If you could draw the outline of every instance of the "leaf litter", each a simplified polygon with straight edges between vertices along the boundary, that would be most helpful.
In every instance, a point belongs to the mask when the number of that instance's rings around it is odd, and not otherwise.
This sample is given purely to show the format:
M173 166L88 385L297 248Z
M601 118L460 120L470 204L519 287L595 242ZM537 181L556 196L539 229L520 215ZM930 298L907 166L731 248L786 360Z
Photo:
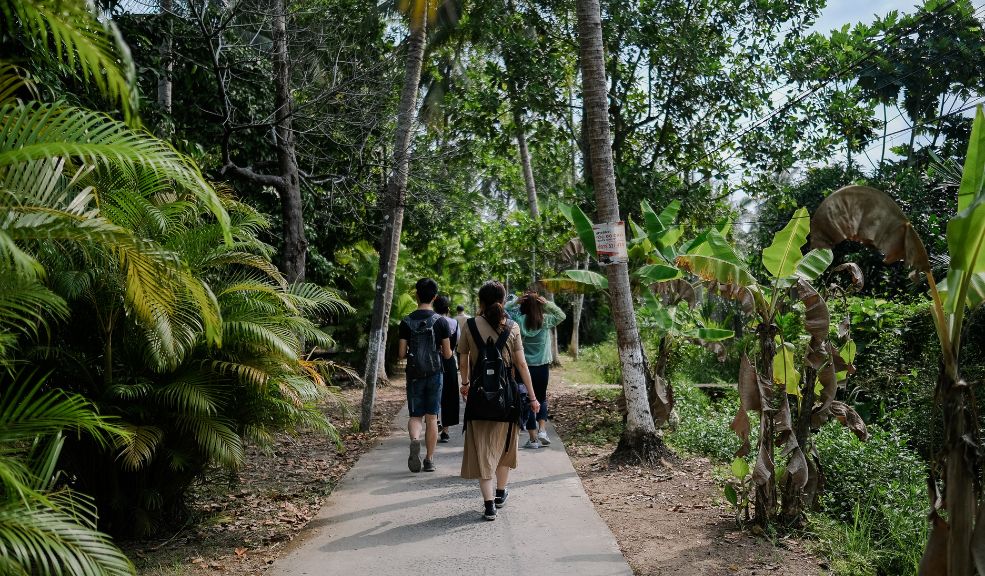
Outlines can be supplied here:
M277 434L272 447L266 451L250 446L242 469L234 474L215 466L191 488L188 500L189 522L163 538L120 543L126 553L134 561L141 576L163 576L178 573L189 576L225 574L247 576L263 574L276 558L285 553L293 539L316 514L333 489L363 453L376 446L389 432L389 422L404 404L405 396L403 384L395 378L390 386L377 388L376 418L370 433L357 432L361 389L344 389L340 392L345 402L327 401L322 407L340 432L343 446L341 452L328 437L316 431L302 431L295 435Z

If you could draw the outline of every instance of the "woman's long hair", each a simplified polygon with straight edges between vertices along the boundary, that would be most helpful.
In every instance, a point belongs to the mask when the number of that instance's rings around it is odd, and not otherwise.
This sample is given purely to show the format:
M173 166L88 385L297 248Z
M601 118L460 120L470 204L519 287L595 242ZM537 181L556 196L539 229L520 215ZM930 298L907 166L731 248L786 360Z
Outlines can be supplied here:
M506 291L504 287L500 282L493 280L489 280L483 284L478 293L479 302L482 308L482 316L494 329L498 330L506 315L504 306Z
M527 329L532 331L541 329L544 323L543 314L544 305L539 301L537 294L529 292L521 298L519 307L521 314L525 315L525 324Z

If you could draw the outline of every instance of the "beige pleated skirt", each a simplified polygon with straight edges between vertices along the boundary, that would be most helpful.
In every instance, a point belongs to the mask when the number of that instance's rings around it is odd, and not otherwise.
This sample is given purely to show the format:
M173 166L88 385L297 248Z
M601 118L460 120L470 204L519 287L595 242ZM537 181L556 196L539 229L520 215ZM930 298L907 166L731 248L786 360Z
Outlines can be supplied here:
M497 422L473 420L468 422L466 427L463 457L461 471L461 477L465 479L492 479L498 466L507 466L513 469L517 468L517 457L519 426L515 423Z

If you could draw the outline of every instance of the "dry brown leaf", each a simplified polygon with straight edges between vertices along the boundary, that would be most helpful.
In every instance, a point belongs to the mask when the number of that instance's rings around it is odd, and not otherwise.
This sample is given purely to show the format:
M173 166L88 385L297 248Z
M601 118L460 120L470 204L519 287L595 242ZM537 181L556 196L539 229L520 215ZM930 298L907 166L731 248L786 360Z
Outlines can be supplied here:
M848 186L835 191L819 205L811 221L812 248L831 248L845 240L853 240L875 247L883 253L887 264L903 260L910 266L921 272L930 272L930 265L926 249L909 221L894 200L881 191L867 186Z

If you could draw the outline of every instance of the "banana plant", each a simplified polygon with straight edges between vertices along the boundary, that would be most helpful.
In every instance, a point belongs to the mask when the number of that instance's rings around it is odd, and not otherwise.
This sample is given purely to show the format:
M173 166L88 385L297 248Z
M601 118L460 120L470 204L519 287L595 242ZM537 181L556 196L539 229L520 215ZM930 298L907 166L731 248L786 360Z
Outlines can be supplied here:
M681 202L674 200L658 214L645 200L641 204L644 228L631 221L629 225L631 235L627 247L631 265L634 269L631 275L635 291L643 302L637 308L646 326L657 331L659 336L658 355L655 365L648 369L647 391L652 413L657 426L662 427L669 421L674 405L674 397L672 385L666 374L667 363L675 341L689 339L707 346L721 346L721 342L733 337L733 331L710 326L707 321L691 311L697 300L694 288L674 262L675 257L682 253L692 243L681 244L682 230L675 225ZM576 269L563 271L564 278L542 280L542 284L550 290L579 292L607 289L605 276L589 270ZM596 256L594 240L593 223L577 206L560 205L562 212L574 227L582 247L592 257Z
M696 291L685 281L678 281L691 290L668 289L658 296L650 286L643 290L643 303L639 310L641 328L650 330L658 335L657 357L651 371L653 381L648 393L655 422L659 427L670 421L675 402L672 383L667 373L670 356L677 342L688 341L707 347L723 356L725 350L722 342L734 337L734 331L717 326L713 321L701 314L697 305Z
M795 433L790 397L798 400L795 409L798 415L810 415L814 424L820 424L837 411L854 413L848 405L835 404L836 368L846 368L828 341L829 319L826 304L811 285L830 265L833 256L829 249L817 249L801 254L811 229L807 211L801 208L763 251L762 260L769 275L768 282L760 284L719 230L711 228L692 243L688 251L675 259L676 265L700 277L710 291L736 301L755 326L759 344L758 367L743 353L738 380L740 407L731 426L743 442L735 457L743 460L751 451L750 441L751 423L747 413L750 409L760 414L758 447L752 477L755 487L755 522L765 526L776 516L779 500L777 491L775 446L782 446L781 456L787 460L782 481L790 498L801 499L804 490L818 474L817 466L810 466L804 451L804 435ZM799 371L794 343L783 340L777 321L782 311L798 302L804 305L805 326L811 340ZM816 391L816 378L822 383Z
M874 247L884 254L886 263L903 261L926 280L935 326L941 349L941 367L937 381L935 399L941 405L945 434L938 458L942 462L943 478L938 478L931 468L931 533L919 570L920 575L968 576L985 573L985 511L978 471L982 446L980 424L973 389L961 376L959 356L966 315L985 301L985 196L982 191L985 180L985 113L978 106L957 195L957 213L948 223L946 236L951 265L940 285L934 276L925 246L908 219L893 200L881 191L863 186L848 186L833 193L820 204L812 220L813 229L812 244L820 249L832 247L845 240L857 241ZM940 513L941 508L946 508L946 520Z

